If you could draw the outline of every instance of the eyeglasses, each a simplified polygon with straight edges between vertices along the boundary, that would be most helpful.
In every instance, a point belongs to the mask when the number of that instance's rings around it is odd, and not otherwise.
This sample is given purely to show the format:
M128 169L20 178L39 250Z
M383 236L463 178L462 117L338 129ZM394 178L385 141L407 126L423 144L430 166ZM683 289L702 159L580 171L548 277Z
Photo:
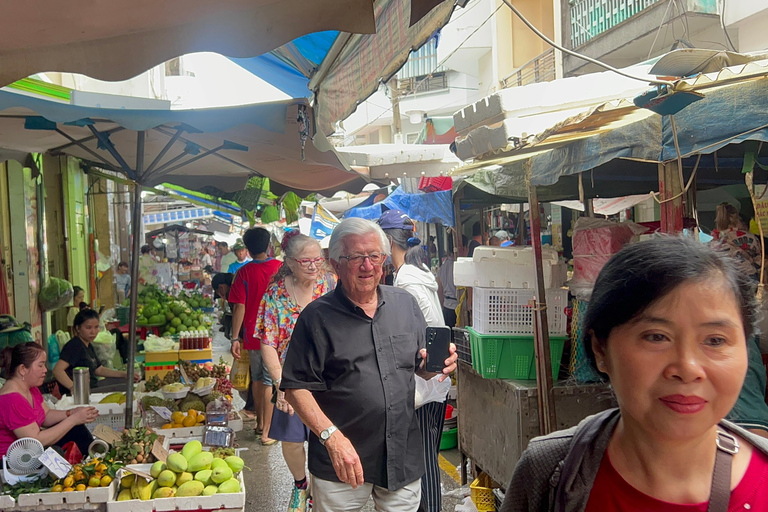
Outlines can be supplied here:
M308 268L314 264L317 267L321 266L326 260L322 257L311 259L301 259L291 258L304 268Z
M367 255L363 255L341 256L338 258L342 259L346 259L350 265L355 266L363 266L365 259L368 259L372 265L378 265L383 263L386 258L386 254L382 253L374 253Z

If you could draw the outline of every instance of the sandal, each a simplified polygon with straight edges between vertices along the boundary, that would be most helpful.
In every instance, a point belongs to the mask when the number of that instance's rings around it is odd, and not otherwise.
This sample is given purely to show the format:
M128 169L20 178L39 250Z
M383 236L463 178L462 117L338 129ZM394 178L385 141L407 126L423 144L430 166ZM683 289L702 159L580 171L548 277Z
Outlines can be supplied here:
M270 446L276 444L278 441L274 439L267 439L266 441L262 439L260 441L263 446Z

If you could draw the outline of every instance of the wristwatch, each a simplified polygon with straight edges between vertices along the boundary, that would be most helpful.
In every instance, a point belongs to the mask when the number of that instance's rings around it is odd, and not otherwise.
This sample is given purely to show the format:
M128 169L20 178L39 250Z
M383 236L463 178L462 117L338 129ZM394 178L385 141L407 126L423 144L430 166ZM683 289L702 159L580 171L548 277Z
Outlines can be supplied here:
M319 436L319 439L322 445L324 446L327 441L331 436L334 432L335 433L338 429L334 424L321 432Z

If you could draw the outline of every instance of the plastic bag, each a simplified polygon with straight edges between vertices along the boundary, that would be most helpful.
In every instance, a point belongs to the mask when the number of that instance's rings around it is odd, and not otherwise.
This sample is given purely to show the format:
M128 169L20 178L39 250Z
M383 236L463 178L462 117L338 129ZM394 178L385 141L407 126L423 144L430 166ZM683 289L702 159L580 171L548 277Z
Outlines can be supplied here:
M59 345L56 334L49 335L48 344L48 360L49 368L52 369L60 358L60 350Z
M116 342L115 335L107 331L100 331L97 335L93 342L93 347L97 357L102 366L109 368L113 368L114 364L113 362L116 351Z
M619 223L603 219L583 217L577 220L573 230L573 278L570 284L571 293L582 300L589 300L594 285L601 270L611 257L627 244L636 241L639 235L646 232L646 228L630 221Z
M62 446L62 450L64 451L64 457L70 464L75 465L80 463L83 459L83 455L77 445L74 441L70 441Z
M61 351L69 340L71 339L71 335L67 332L59 330L55 334L59 347L59 351Z
M479 512L476 506L470 497L466 497L463 502L455 506L455 512Z
M67 280L51 277L40 290L38 294L38 302L43 311L49 311L57 309L66 305L72 301L74 295L72 285Z
M240 391L247 391L250 384L250 371L249 350L241 350L240 355L241 353L240 359L235 359L233 363L230 376L230 380L234 389Z
M144 343L145 352L158 352L169 351L173 349L175 343L173 339L160 337L153 335L148 335Z
M416 375L415 378L415 410L426 404L432 402L436 402L441 403L445 401L451 386L451 381L448 377L443 382L439 382L440 375L434 377L428 381Z

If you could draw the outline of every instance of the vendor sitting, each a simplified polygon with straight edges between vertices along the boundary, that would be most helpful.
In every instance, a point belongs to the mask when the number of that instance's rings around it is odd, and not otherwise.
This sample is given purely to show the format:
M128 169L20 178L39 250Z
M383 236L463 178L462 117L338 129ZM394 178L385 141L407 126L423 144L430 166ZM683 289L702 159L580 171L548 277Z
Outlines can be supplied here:
M71 441L75 442L82 453L87 455L89 445L94 440L84 424L94 422L99 412L93 407L82 407L66 410L51 410L45 404L38 386L43 384L47 372L46 363L46 353L41 346L32 341L14 346L6 371L7 382L0 389L0 455L5 455L10 445L18 439L29 437L37 439L46 447L53 445L62 446Z
M126 390L128 371L119 371L102 366L97 357L92 344L99 332L99 316L97 312L91 309L86 309L79 312L76 316L73 323L75 335L61 350L60 358L53 369L53 374L61 387L63 392L67 390L71 393L73 385L73 369L77 367L85 367L89 368L91 389L98 388L99 392L120 391ZM134 380L138 382L139 376L134 373ZM96 377L104 377L100 382Z

